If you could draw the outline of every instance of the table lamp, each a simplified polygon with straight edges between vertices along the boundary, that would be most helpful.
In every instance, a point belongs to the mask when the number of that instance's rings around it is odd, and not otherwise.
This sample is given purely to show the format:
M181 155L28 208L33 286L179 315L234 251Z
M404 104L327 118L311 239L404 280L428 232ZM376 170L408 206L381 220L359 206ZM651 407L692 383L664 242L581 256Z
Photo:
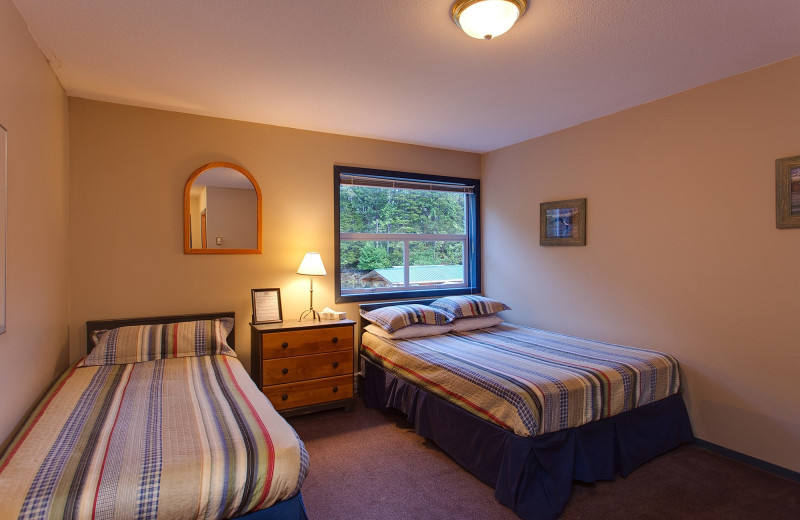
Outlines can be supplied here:
M297 274L306 275L310 275L310 305L309 309L303 312L298 321L303 321L301 320L309 314L315 320L321 320L319 313L313 309L313 276L323 276L327 274L321 259L320 253L316 252L307 252L297 270Z

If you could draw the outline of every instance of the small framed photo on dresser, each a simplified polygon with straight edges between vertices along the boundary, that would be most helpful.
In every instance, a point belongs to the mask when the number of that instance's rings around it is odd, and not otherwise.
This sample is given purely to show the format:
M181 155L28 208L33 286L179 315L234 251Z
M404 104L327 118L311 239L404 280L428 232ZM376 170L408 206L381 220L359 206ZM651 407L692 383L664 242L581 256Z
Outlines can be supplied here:
M276 288L270 288L266 289L251 289L253 314L252 319L252 324L258 324L282 322L282 312L280 294L280 289Z

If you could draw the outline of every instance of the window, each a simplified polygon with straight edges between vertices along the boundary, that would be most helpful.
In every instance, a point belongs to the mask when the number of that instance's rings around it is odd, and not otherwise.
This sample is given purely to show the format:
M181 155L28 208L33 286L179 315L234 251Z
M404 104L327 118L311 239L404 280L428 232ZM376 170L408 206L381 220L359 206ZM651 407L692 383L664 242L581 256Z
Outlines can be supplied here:
M480 291L479 260L479 180L351 167L334 166L336 272L336 302L344 302L475 293Z

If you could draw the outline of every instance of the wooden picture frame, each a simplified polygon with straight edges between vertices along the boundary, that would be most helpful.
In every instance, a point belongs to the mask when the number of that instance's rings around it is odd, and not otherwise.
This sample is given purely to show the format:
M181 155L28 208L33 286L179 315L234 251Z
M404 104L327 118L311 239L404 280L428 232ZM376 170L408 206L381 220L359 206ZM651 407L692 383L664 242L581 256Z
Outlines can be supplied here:
M795 228L800 228L800 156L776 159L776 227L780 229Z
M266 289L252 289L251 293L253 314L252 319L253 324L273 323L282 322L282 311L280 293L280 288L268 288Z
M5 127L0 124L0 334L6 333L6 306L7 302L6 295L7 291L6 268L7 246L7 161L8 157L7 144L7 131Z
M586 198L566 200L540 203L540 246L586 246Z

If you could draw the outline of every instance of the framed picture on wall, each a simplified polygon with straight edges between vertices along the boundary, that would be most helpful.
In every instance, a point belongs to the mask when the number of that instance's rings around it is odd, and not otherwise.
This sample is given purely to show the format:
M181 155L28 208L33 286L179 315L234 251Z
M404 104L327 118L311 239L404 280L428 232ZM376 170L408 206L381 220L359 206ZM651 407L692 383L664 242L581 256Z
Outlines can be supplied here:
M7 130L0 124L0 335L6 331L6 253L7 209Z
M568 200L540 203L540 245L547 246L586 246L586 198Z
M267 289L251 289L253 314L252 319L253 324L273 323L282 321L282 313L280 293L280 289L276 288L271 288Z
M776 226L781 229L790 228L800 228L800 156L795 156L776 160Z

